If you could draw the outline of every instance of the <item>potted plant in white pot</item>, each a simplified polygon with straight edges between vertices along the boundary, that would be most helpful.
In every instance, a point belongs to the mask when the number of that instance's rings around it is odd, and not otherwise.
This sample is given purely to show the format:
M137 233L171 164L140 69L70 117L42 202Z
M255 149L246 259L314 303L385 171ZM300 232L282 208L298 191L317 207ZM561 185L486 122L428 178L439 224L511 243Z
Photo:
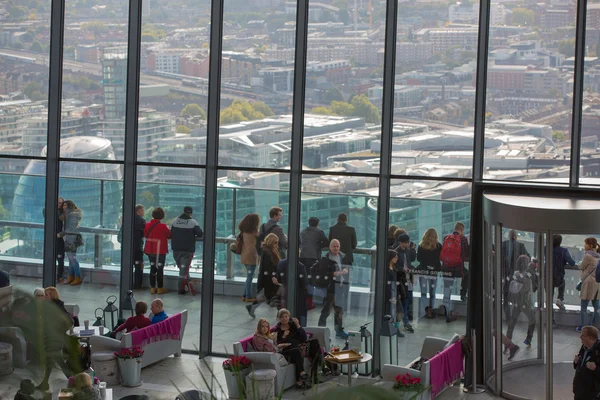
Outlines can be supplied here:
M138 347L133 347L129 348L123 348L113 354L117 357L119 369L121 374L121 383L123 386L132 387L140 386L142 384L141 377L141 373L142 357L144 353L144 350Z
M223 361L222 365L225 375L229 398L240 398L240 393L244 394L244 386L245 378L250 367L251 362L246 356L230 356L229 358Z
M408 400L423 400L423 393L428 389L421 382L420 378L411 376L409 373L397 375L393 387L394 391L400 394L399 399Z

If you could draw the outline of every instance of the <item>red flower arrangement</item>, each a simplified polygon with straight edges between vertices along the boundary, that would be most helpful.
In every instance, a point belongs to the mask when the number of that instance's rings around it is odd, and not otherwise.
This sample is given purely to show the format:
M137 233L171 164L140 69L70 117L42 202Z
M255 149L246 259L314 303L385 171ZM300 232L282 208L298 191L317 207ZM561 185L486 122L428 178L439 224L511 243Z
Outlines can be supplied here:
M415 392L415 397L417 396L426 390L426 387L421 383L421 379L417 377L412 377L409 373L397 375L395 379L395 383L393 387L396 390L406 392Z
M247 357L243 356L231 356L223 362L222 365L224 370L234 372L238 372L250 367L251 361Z
M131 359L140 358L144 355L144 350L139 347L133 347L129 348L122 348L118 351L113 353L117 358L126 359Z

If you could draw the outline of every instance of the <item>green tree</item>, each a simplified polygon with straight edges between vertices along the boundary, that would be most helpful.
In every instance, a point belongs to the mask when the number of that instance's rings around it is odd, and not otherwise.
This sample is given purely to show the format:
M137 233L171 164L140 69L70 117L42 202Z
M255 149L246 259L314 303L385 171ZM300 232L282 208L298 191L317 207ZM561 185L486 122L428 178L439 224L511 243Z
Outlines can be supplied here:
M380 115L378 110L369 100L366 95L362 95L356 96L352 99L351 103L355 109L355 113L352 115L358 116L364 118L367 123L380 123Z
M320 106L318 107L314 107L311 111L311 113L315 114L324 115L332 115L332 114L331 110L326 107Z
M575 52L575 40L574 38L572 39L568 39L560 40L558 43L558 50L559 52L567 57L571 57L574 56Z
M198 104L194 103L190 103L192 104L187 104L182 110L180 114L181 117L196 116L200 116L201 119L206 120L206 114L205 110L201 108Z
M526 25L530 26L533 25L535 15L533 11L528 9L520 7L513 9L511 20L513 25L520 25L524 26Z
M184 125L178 125L176 129L176 132L179 133L189 134L191 131L192 130L188 127Z
M108 26L103 22L96 21L92 21L92 22L83 23L81 26L82 29L93 33L95 37L100 34L108 32Z
M265 117L269 117L274 115L274 113L270 107L263 102L254 102L253 104L252 102L252 107L257 111L263 114Z
M261 102L250 103L246 101L236 100L228 107L221 111L220 119L222 124L236 123L238 122L256 120L265 118L265 117L274 115L273 111L265 103Z
M330 104L330 109L333 115L346 116L350 116L355 115L356 110L354 106L353 105L346 102L340 101L332 101Z
M36 101L45 99L46 97L41 91L41 86L39 83L35 82L31 82L23 89L23 94L24 92L25 96L32 100Z
M12 47L12 48L20 50L24 49L24 46L22 42L18 40L17 40L13 42Z
M338 88L331 88L324 91L323 100L328 102L337 101L344 101L344 98L342 93L340 89Z
M0 200L0 219L5 219L6 216L7 218L7 211L3 205L3 201L1 197Z
M244 121L247 121L247 118L242 114L240 110L234 109L229 107L221 111L220 116L220 120L221 124L231 124Z
M565 136L563 132L559 130L555 130L552 134L552 137L554 141L563 141L565 140Z
M42 53L44 52L44 48L42 44L38 41L36 40L35 39L31 45L30 50L30 51L38 53Z

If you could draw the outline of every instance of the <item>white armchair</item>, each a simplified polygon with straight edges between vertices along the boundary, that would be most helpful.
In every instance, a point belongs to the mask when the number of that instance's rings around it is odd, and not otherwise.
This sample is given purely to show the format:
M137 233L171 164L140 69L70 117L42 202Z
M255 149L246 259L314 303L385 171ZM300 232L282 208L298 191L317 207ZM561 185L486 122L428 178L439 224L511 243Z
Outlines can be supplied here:
M286 362L281 355L277 353L257 352L253 349L251 343L247 343L245 351L242 343L237 342L233 344L234 354L238 356L244 355L251 361L253 370L264 369L272 369L276 371L275 386L276 396L283 392L284 390L293 386L296 381L294 366ZM330 346L330 335L329 328L323 327L306 327L305 331L310 334L312 338L317 338L322 348L327 351ZM310 362L305 359L305 370L310 370Z

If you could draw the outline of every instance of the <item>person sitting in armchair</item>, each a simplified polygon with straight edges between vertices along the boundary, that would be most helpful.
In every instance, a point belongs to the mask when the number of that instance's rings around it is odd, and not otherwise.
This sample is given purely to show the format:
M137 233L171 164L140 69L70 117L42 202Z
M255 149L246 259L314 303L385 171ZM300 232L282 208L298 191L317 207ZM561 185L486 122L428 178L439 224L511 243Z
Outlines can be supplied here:
M161 299L157 298L151 302L151 311L150 324L155 324L165 320L169 317L164 310L164 304ZM136 306L137 308L137 303Z
M124 333L128 333L134 330L143 328L148 326L151 324L151 320L145 316L148 308L147 303L140 301L136 303L135 310L136 315L128 318L124 323L120 325L113 331L109 334L112 338L116 338L117 333L124 331Z

